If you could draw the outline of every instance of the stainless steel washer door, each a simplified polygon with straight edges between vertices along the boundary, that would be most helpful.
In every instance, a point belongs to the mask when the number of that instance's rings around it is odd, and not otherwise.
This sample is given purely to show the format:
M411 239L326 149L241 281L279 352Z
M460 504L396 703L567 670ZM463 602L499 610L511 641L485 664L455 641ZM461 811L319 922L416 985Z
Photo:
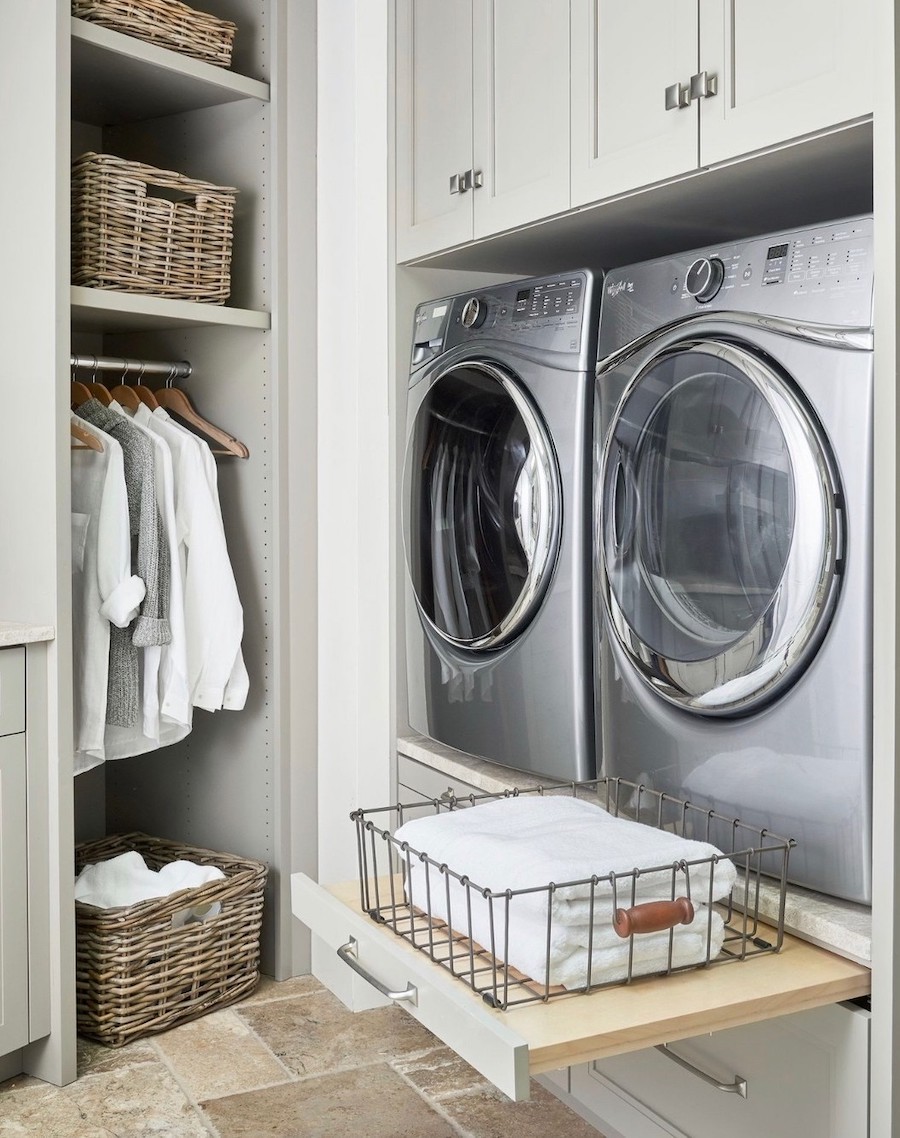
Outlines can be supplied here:
M404 532L407 567L421 616L442 639L462 649L487 650L501 647L523 631L539 605L556 563L562 522L561 484L553 446L536 408L513 375L495 363L469 359L432 378L409 432L404 481Z
M701 715L735 716L758 708L799 676L824 636L838 597L843 540L836 469L818 425L788 378L764 357L727 340L684 341L657 353L632 379L616 411L606 441L601 476L600 538L604 565L605 604L612 632L643 680L668 701Z

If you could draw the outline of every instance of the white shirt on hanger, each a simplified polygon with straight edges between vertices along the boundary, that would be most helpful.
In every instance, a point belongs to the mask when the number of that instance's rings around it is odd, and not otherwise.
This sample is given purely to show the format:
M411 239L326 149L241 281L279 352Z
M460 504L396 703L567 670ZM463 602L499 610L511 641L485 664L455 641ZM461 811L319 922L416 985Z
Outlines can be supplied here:
M211 711L223 708L237 710L244 708L249 688L249 679L242 654L243 612L228 551L216 485L216 464L206 443L176 422L162 407L140 419L169 444L174 464L176 495L175 509L178 529L180 562L184 571L185 614L189 684L193 705Z
M74 773L85 771L103 761L109 660L109 624L125 628L136 615L146 592L143 580L131 572L131 542L122 450L119 442L72 413L72 419L103 441L103 452L80 448L72 450L72 536L75 750Z

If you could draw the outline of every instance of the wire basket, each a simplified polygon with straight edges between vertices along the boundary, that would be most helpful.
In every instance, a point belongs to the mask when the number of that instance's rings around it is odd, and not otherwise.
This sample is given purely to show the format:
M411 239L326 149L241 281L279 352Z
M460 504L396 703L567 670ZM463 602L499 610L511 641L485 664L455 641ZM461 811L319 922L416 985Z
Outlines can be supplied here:
M488 794L440 798L352 812L356 826L361 910L452 973L497 1009L630 982L647 975L662 975L739 961L782 947L789 852L795 843L671 795L616 778ZM479 807L505 799L532 796L584 798L614 818L643 823L678 838L710 843L719 848L703 857L680 858L626 869L598 865L591 876L503 889L484 887L460 864L454 866L394 835L408 820ZM763 877L774 878L780 890L776 916L759 919ZM565 832L557 839L564 848Z
M72 284L193 301L223 304L230 294L233 216L237 190L107 154L88 152L76 159L72 168Z
M76 846L76 871L134 849L141 854L150 870L179 859L218 867L226 877L191 889L127 906L105 909L75 901L77 1026L80 1034L114 1047L187 1021L234 1002L251 993L259 981L260 933L267 868L263 863L134 833L130 833ZM206 917L184 923L187 912L207 913Z
M230 66L236 27L234 23L191 8L178 0L72 0L73 16L223 68Z

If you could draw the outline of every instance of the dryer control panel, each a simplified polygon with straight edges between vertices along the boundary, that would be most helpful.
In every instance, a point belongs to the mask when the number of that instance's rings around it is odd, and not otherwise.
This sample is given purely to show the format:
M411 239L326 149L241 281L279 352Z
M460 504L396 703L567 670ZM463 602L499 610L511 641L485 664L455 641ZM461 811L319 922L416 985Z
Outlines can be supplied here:
M641 335L687 316L731 311L846 327L871 328L872 318L874 261L872 217L856 217L792 232L714 246L609 272L604 283L599 352L601 358Z
M599 302L594 274L585 269L574 272L512 282L419 305L416 311L411 361L413 371L451 348L467 344L514 344L524 349L570 356L567 366L571 371L592 368Z

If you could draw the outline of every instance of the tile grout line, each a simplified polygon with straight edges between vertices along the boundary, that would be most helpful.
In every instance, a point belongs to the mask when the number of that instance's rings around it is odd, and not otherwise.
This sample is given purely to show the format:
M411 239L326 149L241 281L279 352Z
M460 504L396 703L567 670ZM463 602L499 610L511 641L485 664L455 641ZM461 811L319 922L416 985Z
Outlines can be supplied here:
M185 1097L204 1129L215 1138L222 1138L221 1134L209 1118L204 1113L183 1081L178 1072L162 1050L158 1046L153 1038L149 1038L148 1043L158 1056L159 1060L172 1077L179 1089Z
M402 1072L391 1066L392 1070L412 1089L423 1102L446 1122L460 1138L479 1138L474 1133L464 1128L441 1107L441 1100L434 1100L428 1097L423 1090L414 1083Z

